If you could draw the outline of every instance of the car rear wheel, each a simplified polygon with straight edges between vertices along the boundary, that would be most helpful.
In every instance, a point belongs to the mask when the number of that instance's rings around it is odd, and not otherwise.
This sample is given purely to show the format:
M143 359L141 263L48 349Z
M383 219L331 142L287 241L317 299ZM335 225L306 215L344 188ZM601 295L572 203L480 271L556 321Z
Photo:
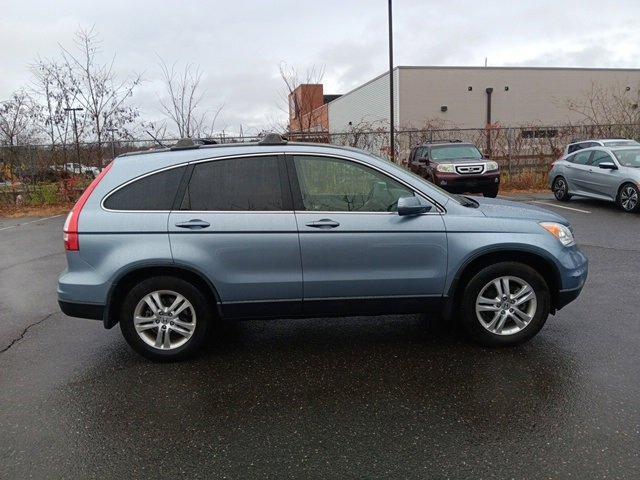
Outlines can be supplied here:
M550 296L548 287L543 277L533 268L517 262L503 262L486 267L472 277L464 290L462 324L467 334L476 342L484 346L495 347L517 345L530 339L542 328L548 316L550 307Z
M631 213L638 211L640 204L640 193L637 186L629 183L622 186L619 193L618 198L618 204L623 211Z
M552 190L556 199L559 201L568 201L572 198L568 191L568 187L567 182L565 178L559 175L554 181L552 186Z
M197 287L182 279L164 276L146 279L131 289L123 302L120 323L121 330L127 342L135 351L152 360L175 360L185 358L196 353L206 338L212 322L211 307L203 294Z

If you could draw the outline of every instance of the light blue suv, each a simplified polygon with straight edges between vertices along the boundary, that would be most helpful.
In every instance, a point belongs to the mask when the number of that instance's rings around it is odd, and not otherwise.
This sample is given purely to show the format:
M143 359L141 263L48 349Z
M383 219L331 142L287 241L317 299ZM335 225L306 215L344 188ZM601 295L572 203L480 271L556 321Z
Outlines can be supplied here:
M64 231L68 268L59 278L58 292L60 308L68 315L102 320L107 329L119 323L124 337L135 350L151 359L176 359L198 351L216 319L343 316L427 312L459 321L472 339L487 346L515 345L529 339L541 329L548 316L578 297L587 276L587 260L575 244L569 222L559 215L531 206L501 200L451 195L398 166L360 150L315 144L291 143L271 134L258 144L214 145L190 145L120 156L113 161L87 189L67 218Z

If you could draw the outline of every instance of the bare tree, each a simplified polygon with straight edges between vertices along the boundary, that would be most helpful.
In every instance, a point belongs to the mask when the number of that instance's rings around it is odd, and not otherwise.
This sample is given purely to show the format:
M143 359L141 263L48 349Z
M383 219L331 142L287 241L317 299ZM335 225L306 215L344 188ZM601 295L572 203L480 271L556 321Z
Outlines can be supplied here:
M606 135L610 125L628 126L630 131L627 135L637 135L640 122L640 85L608 88L593 81L590 88L579 96L565 100L566 108L580 117L582 124L596 126L600 126L600 135Z
M26 91L22 90L13 94L10 99L0 103L0 145L11 146L11 147L21 145L32 141L35 135L34 120L35 113L33 103L31 98Z
M164 84L164 95L159 98L161 109L175 127L180 138L207 137L213 137L215 130L215 125L218 117L224 106L222 103L212 114L201 105L205 92L201 87L202 72L197 65L187 64L181 72L177 71L177 61L169 66L163 59L159 57L159 63Z
M101 63L99 59L101 52L101 43L96 32L92 28L88 30L79 30L75 35L75 51L73 52L61 46L63 61L71 79L74 89L77 94L76 100L84 110L83 119L86 123L87 129L97 144L100 160L102 164L102 146L106 129L115 129L121 135L126 135L127 130L135 121L139 115L137 108L128 105L127 101L133 94L134 90L142 80L141 76L136 74L129 78L123 80L119 80L114 70L115 54L108 63Z
M5 101L0 103L0 146L5 147L0 150L0 178L4 178L13 179L16 171L16 166L19 166L19 146L28 144L33 141L35 136L34 121L35 109L32 100L23 89L13 94L11 98Z
M39 102L40 107L38 111L36 128L46 136L48 141L54 149L58 144L65 150L70 138L72 128L69 117L64 109L71 106L76 102L77 90L73 84L73 80L65 66L53 60L46 60L38 58L31 66L31 71L33 75L33 80L30 88L35 102Z
M279 66L279 72L284 85L282 96L286 106L283 110L287 112L289 116L289 130L293 132L307 132L312 131L314 126L318 124L320 112L314 111L313 106L315 92L311 89L297 89L302 85L312 85L321 84L324 76L324 66L320 67L313 65L301 73L294 67L282 62Z

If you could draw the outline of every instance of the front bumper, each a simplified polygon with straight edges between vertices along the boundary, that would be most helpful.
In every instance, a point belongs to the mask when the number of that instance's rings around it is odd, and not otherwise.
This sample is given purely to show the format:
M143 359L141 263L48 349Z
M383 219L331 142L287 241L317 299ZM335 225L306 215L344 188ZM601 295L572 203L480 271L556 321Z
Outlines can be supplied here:
M435 184L450 192L457 193L471 192L472 193L485 191L499 188L500 180L500 171L476 175L465 175L454 173L436 173L434 176Z
M556 310L559 310L573 301L577 299L582 290L582 286L578 288L569 290L563 290L559 291L556 299L555 306Z
M563 258L561 258L561 285L559 290L555 296L554 306L557 311L577 298L581 292L586 282L588 275L588 258L576 247L572 247L564 252Z

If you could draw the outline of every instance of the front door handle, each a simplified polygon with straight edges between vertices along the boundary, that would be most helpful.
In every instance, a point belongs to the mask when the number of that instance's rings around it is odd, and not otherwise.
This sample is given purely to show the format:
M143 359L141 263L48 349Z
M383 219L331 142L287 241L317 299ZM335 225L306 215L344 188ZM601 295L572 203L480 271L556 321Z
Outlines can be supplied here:
M180 222L176 224L176 227L182 228L193 229L201 229L206 228L210 226L210 223L199 219L194 219L184 222Z
M324 229L330 229L338 227L340 224L339 222L331 220L332 219L322 219L318 221L314 221L306 223L306 226L315 228Z

